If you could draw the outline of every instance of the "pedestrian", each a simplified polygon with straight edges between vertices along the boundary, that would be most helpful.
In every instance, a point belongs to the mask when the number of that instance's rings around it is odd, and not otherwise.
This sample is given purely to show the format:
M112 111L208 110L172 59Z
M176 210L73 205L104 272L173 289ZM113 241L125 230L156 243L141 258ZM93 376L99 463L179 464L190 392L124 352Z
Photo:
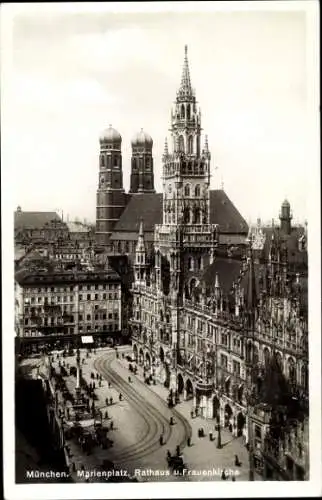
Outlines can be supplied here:
M128 382L131 383L132 381L130 375L128 378Z
M93 389L95 389L95 382L93 382L92 387L93 385Z
M108 386L110 389L111 385L111 382L108 382Z
M195 418L194 417L194 413L193 408L190 412L191 419Z
M113 403L113 399L114 398L110 397L110 405L114 404Z
M113 421L111 421L110 426L110 430L113 430L114 429L114 425Z
M225 471L225 469L223 469L222 472L221 478L222 480L226 480L227 478Z
M231 432L232 434L232 424L230 423L228 427L230 433Z
M180 451L180 447L178 444L176 447L176 454L179 458L181 452Z
M106 406L108 406L109 405L109 401L107 397L105 400Z
M171 454L169 450L167 450L167 459L171 459Z
M190 447L191 445L191 437L188 437L187 442L187 446Z
M237 454L235 454L235 462L234 460L235 466L240 466L241 464L241 462L240 462Z
M161 446L164 444L163 441L163 435L160 435L159 441Z
M170 423L169 421L170 425L174 425L174 420L172 416L170 418Z
M101 387L102 383L100 379L99 382L99 387Z
M122 401L123 398L121 392L119 395L119 401Z
M105 419L108 419L108 413L109 412L105 411L104 416Z
M231 478L232 481L236 481L235 475L233 474Z

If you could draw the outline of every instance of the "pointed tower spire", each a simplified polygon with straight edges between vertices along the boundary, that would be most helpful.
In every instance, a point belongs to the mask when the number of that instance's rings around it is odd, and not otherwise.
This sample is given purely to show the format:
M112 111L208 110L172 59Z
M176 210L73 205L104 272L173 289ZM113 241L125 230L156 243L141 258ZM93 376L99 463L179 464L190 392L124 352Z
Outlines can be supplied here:
M145 248L144 233L143 219L141 217L139 225L139 231L136 249L136 252L145 252Z
M183 68L181 81L180 90L189 93L193 92L192 91L189 68L188 57L188 48L186 44L185 46L185 50L184 63Z
M165 138L164 153L165 156L168 155L168 145L167 138Z
M249 268L247 285L246 306L247 314L249 323L249 327L254 327L257 302L256 285L254 265L253 254L251 246L249 252Z

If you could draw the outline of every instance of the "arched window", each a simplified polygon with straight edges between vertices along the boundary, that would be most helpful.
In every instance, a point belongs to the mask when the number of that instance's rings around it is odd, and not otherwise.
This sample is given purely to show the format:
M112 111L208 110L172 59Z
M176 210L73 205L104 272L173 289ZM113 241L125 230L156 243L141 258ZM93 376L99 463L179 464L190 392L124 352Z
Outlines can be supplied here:
M193 223L196 224L200 224L200 210L197 206L194 210L194 219Z
M200 186L199 184L195 186L195 197L200 197Z
M294 358L289 358L288 361L288 374L289 380L291 384L295 384L296 382L296 374L295 363L293 359Z
M304 364L301 368L301 386L305 389L307 389L308 383L307 370L307 366L305 365Z
M105 165L105 159L104 155L101 155L101 160L100 164L103 168Z
M185 108L183 103L181 106L181 118L183 118L184 120L185 114Z
M191 270L192 268L192 259L190 256L188 259L188 269Z
M190 211L189 207L186 206L184 209L183 214L184 223L187 224L191 223L190 222Z
M180 152L184 152L184 139L182 135L181 136L180 134L178 143L179 149Z
M184 193L185 197L190 197L190 185L188 184L186 184L184 189Z
M190 104L188 104L187 107L187 119L190 120L191 116L191 111Z
M189 136L188 143L188 153L191 154L193 153L193 137L191 136Z

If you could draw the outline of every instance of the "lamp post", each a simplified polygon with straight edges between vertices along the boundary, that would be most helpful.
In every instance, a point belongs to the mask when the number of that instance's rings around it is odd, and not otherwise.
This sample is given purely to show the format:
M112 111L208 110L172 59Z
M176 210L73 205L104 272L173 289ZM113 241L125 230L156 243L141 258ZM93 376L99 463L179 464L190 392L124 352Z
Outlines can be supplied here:
M249 481L254 481L254 460L253 439L253 435L252 416L252 412L251 410L253 401L251 397L249 397L247 405L247 409L248 429L248 443L249 447L248 451L249 457Z
M221 416L217 415L217 423L216 427L217 433L217 442L216 447L217 449L221 449L222 448L221 437L221 430L220 417Z

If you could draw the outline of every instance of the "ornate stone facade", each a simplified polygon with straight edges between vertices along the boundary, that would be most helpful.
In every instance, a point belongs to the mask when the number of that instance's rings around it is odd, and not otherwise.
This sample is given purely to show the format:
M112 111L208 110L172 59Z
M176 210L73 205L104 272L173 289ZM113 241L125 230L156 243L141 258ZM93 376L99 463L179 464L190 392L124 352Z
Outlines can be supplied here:
M171 123L172 149L170 154L167 143L163 159L163 223L155 226L153 254L148 255L144 239L144 228L141 222L135 258L133 292L133 312L130 324L134 358L158 383L162 383L180 398L191 399L192 409L204 418L217 419L235 435L242 435L248 443L248 413L250 397L259 392L267 364L274 355L296 394L307 394L308 338L307 312L305 306L307 268L301 266L295 275L290 269L287 249L277 240L270 240L269 258L255 264L250 244L248 253L239 262L217 257L218 227L209 223L209 191L210 157L208 144L200 151L201 120L191 86L186 50L181 86L178 92Z

